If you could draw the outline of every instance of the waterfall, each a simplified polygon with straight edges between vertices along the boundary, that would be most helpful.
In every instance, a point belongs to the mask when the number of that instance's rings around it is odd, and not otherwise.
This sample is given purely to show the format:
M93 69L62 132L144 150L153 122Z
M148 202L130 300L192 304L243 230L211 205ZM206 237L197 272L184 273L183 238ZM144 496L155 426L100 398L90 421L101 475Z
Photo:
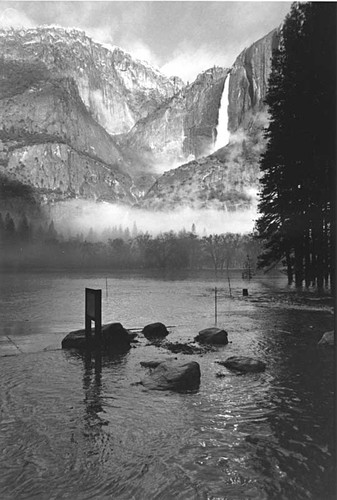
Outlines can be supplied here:
M228 116L229 94L229 73L226 78L224 87L221 99L218 117L217 136L214 146L214 151L218 150L228 144L230 136L230 133L228 129Z

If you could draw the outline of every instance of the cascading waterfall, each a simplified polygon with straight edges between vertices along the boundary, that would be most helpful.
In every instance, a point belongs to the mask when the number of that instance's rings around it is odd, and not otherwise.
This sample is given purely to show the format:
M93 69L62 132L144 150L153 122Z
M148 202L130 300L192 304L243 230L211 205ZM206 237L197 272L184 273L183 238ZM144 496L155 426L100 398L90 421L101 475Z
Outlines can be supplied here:
M229 73L226 78L224 87L221 99L218 118L217 135L216 140L214 146L214 151L215 151L227 145L229 141L230 135L228 128L228 116L229 94Z

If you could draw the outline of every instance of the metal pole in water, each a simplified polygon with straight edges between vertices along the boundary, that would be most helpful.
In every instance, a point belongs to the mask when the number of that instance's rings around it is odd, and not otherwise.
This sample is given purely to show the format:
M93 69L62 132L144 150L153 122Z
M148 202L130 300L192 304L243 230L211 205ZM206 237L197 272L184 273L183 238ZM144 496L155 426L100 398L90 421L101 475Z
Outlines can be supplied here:
M106 276L106 298L108 298L108 281Z
M215 287L215 326L217 326L217 287Z

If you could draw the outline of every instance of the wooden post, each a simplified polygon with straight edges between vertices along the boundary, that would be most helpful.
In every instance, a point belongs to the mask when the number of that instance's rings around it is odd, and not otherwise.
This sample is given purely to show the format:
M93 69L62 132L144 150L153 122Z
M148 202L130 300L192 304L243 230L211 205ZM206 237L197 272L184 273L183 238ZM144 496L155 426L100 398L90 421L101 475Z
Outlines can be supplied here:
M217 326L217 287L215 287L215 326Z
M229 289L230 297L232 297L231 286L230 279L228 275L228 279Z
M96 290L88 288L85 288L85 333L86 337L87 345L90 346L91 338L91 320L95 321L95 342L100 349L101 343L102 313L102 290Z

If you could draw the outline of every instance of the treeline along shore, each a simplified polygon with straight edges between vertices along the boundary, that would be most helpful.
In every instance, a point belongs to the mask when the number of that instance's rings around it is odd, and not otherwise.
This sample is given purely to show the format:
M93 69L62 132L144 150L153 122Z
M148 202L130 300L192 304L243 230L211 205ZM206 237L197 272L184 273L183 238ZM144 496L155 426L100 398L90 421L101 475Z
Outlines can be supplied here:
M255 267L262 244L256 239L254 234L243 234L227 233L198 236L193 225L190 231L183 230L177 233L173 231L163 232L157 235L139 232L134 224L132 230L113 227L104 231L99 237L91 228L85 236L81 233L75 236L66 236L56 231L53 221L37 226L31 223L25 215L16 221L8 211L5 215L0 213L1 269L59 268L90 269L108 268L115 269L134 269L143 268L166 269L201 269L210 268L218 272L228 268Z

